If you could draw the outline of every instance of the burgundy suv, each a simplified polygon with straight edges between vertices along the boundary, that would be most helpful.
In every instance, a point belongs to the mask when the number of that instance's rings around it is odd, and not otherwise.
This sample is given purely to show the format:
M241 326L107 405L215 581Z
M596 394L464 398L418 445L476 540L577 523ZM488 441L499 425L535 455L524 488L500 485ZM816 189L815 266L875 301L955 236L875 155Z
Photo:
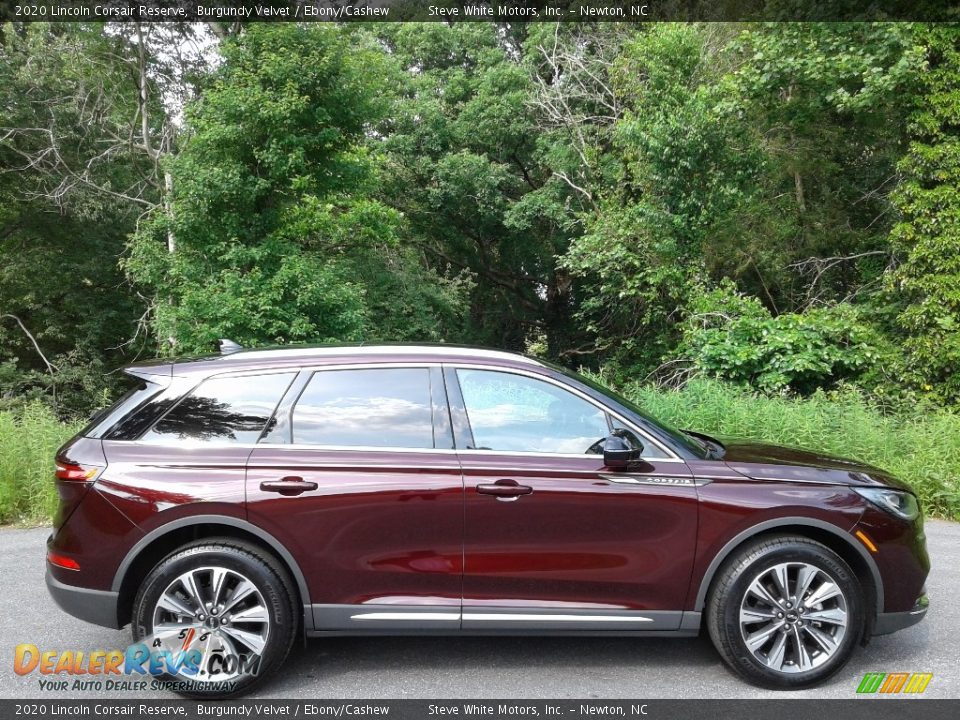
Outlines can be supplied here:
M839 670L859 642L920 622L927 610L924 582L929 569L919 503L908 487L875 467L794 449L715 438L665 427L625 399L585 378L538 360L503 352L446 346L350 346L241 351L227 342L225 354L196 360L150 362L127 369L140 385L65 445L57 456L56 478L61 501L48 547L47 585L58 605L78 618L115 628L131 623L135 640L199 658L172 673L194 695L244 691L280 667L298 635L457 634L696 635L704 624L723 659L744 679L771 688L809 687Z

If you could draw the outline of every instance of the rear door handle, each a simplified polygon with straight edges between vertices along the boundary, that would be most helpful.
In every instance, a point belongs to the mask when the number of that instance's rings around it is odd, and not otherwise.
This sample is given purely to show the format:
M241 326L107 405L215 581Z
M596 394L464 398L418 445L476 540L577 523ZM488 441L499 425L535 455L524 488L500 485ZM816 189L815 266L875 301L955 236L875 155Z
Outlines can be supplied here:
M303 478L295 476L290 476L277 480L260 482L260 490L266 492L275 492L285 496L295 496L307 491L317 490L318 486L316 482L302 480Z
M500 479L493 483L481 484L477 485L478 494L491 495L502 501L516 501L520 496L530 494L534 491L531 486L522 485L511 479Z

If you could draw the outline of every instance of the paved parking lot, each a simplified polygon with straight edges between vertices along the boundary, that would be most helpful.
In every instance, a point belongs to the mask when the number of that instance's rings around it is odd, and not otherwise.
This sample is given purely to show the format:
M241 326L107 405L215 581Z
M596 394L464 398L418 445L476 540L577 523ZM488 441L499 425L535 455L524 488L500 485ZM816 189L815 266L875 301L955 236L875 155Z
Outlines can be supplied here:
M749 687L728 673L705 636L696 639L562 638L341 638L311 640L305 648L297 648L280 677L259 692L257 696L295 699L366 698L771 698L784 694ZM899 633L875 639L827 684L812 690L791 693L791 697L851 699L864 672L931 672L935 675L923 697L960 698L957 637L960 627L960 524L928 520L927 533L933 568L928 584L932 607L924 623ZM36 675L18 676L11 670L15 644L29 641L44 649L85 650L123 648L129 644L129 631L111 631L78 621L59 610L48 596L43 582L45 529L0 529L0 698L43 698ZM141 694L110 692L98 697L145 697ZM78 692L69 697L95 699L99 694Z

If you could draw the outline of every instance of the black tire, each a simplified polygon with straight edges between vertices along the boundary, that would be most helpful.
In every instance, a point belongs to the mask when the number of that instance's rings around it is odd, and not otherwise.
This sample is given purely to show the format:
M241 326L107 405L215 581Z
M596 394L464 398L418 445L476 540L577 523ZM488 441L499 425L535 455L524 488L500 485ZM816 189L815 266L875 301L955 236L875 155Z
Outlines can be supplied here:
M222 682L206 688L196 675L185 673L163 676L164 680L173 681L178 686L170 688L182 696L194 698L222 698L239 696L267 680L286 660L295 639L299 625L295 602L296 597L288 574L275 558L256 545L230 538L213 538L195 541L179 548L154 567L140 586L133 605L132 630L134 642L140 642L147 638L153 640L155 611L162 595L178 578L191 571L204 572L203 568L223 568L234 579L238 575L253 584L259 594L257 611L269 619L264 632L265 640L257 662L250 672L235 671L237 676L231 678L231 687L225 688ZM256 660L257 654L247 649L244 657Z
M847 662L863 635L866 617L863 591L855 574L841 557L824 545L804 536L766 536L735 551L718 572L713 582L706 606L707 626L714 645L728 666L737 674L752 684L771 689L798 689L816 685L835 673ZM800 570L805 566L820 571L811 582L831 580L843 594L811 607L795 602ZM792 611L782 602L782 608L776 608L749 589L756 579L773 590L772 599L777 600L776 569L787 563L787 601L793 592ZM828 652L816 639L814 633L841 633L839 624L810 620L808 616L824 617L826 605L837 616L842 602L846 621L840 641L832 634L833 650ZM748 609L771 614L772 618L741 626L741 606ZM758 640L772 628L776 628L762 647L753 649L748 646L745 635ZM814 647L815 655L798 649L798 643ZM809 591L803 597L814 599L816 594ZM803 569L806 578L813 574L809 569ZM809 665L811 669L802 669L801 662Z

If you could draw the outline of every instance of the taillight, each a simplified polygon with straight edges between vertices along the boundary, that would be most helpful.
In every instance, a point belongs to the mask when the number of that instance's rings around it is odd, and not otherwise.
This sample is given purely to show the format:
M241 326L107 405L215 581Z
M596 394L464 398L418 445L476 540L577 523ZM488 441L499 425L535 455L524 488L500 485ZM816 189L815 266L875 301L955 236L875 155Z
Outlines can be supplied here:
M103 468L97 466L63 462L56 463L55 477L59 480L70 481L91 482L95 480Z
M59 499L58 506L53 519L54 529L59 529L66 521L77 507L84 496L105 467L89 463L81 463L66 460L61 457L56 461L55 470L55 483Z

